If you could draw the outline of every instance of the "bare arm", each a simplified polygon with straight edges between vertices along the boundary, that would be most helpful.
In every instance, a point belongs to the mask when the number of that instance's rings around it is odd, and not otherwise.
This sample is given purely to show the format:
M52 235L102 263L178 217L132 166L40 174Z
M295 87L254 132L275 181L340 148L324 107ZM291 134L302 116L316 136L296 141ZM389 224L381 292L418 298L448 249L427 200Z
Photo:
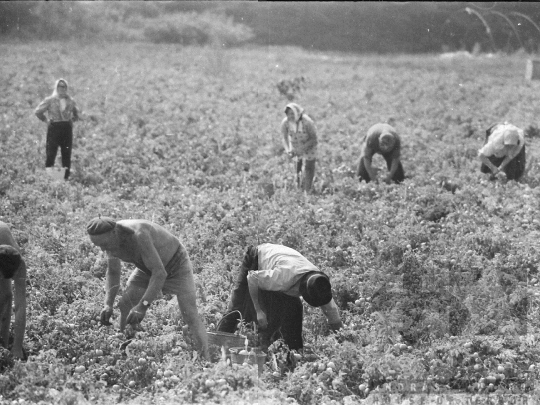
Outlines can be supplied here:
M154 242L149 233L145 231L141 231L137 236L137 240L141 251L141 256L144 263L152 273L148 287L145 293L141 299L141 302L146 301L150 303L155 300L163 288L167 275L164 265L154 245Z
M336 331L343 327L343 324L341 320L338 307L333 298L328 304L321 306L321 309L327 319L330 328L334 331Z
M487 156L482 153L480 153L479 156L480 160L491 170L493 174L496 174L498 172L499 168L492 163Z
M14 297L14 313L15 317L14 326L14 340L12 350L14 357L21 359L24 357L23 352L23 343L26 326L26 309L27 305L26 296L26 286L27 270L24 260L17 271L14 281L15 292Z
M394 154L390 168L388 176L388 179L394 178L393 177L397 170L399 166L400 160L400 152L398 151L397 150Z
M105 306L108 306L112 308L116 296L118 292L120 287L121 265L121 260L111 255L108 255L108 269L106 275L106 285Z
M248 287L253 304L257 314L257 318L260 328L265 329L267 326L267 320L266 315L262 307L259 302L259 294L258 278L256 272L257 271L253 271L248 274Z
M373 168L372 163L372 159L374 152L367 144L367 138L366 140L366 144L365 142L362 154L362 155L364 159L364 165L372 181L376 181L377 179L377 173Z
M513 159L520 153L521 149L522 148L513 148L505 157L498 169L500 171L504 169L510 162Z

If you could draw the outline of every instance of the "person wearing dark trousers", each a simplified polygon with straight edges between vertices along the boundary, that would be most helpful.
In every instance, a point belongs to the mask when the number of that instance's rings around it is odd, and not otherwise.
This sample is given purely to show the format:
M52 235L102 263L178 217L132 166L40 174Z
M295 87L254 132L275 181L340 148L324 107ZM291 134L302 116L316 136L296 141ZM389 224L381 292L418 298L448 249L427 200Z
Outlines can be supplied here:
M526 164L525 145L525 139L523 130L509 123L495 124L486 130L486 137L484 146L479 151L478 156L482 163L480 169L482 173L491 174L491 179L495 179L497 173L504 172L508 180L518 180L524 173Z
M27 306L27 289L26 285L27 279L27 268L25 262L22 258L20 253L20 249L13 236L7 224L0 221L0 345L7 349L9 344L10 331L12 314L14 313L14 322L13 327L14 337L11 351L14 357L20 359L26 359L26 353L23 347L23 343L26 326Z
M52 95L44 99L35 110L35 113L38 118L48 124L46 143L46 161L45 166L47 170L51 170L54 165L58 149L60 147L62 162L62 166L65 170L64 179L67 180L70 174L73 137L73 122L79 120L79 110L75 101L67 92L68 86L67 81L62 78L56 81Z
M372 158L377 153L382 155L385 160L387 165L388 173L382 180L387 183L393 182L398 183L404 182L405 177L404 170L401 161L401 140L395 129L390 125L383 123L379 123L372 126L368 131L362 145L362 150L357 172L360 181L364 180L367 182L373 181L378 182L377 171L372 165Z
M303 349L302 329L303 325L303 306L300 296L311 306L321 308L332 330L339 330L342 326L338 308L332 296L331 285L328 276L322 272L297 251L282 245L265 243L256 247L250 246L245 253L243 261L238 271L237 278L227 310L218 327L218 331L234 333L240 319L248 323L256 321L259 326L260 346L267 347L281 337L292 351Z
M281 124L282 140L285 151L290 157L296 157L296 174L297 184L302 190L307 192L311 191L313 181L315 173L315 165L317 157L317 149L318 143L315 125L312 119L305 113L303 108L295 103L288 103L285 108L286 117L283 119Z

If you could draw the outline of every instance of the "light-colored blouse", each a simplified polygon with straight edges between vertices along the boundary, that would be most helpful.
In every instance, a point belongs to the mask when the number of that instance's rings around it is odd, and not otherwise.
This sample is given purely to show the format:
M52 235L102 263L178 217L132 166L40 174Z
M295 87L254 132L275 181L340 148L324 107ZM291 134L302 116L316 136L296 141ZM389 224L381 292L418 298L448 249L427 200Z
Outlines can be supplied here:
M493 156L500 158L508 156L516 156L521 150L525 144L524 131L521 129L511 124L501 124L494 127L490 135L487 142L478 152L479 156L481 154L487 157ZM509 129L513 129L517 130L519 138L519 143L508 150L505 149L504 140L504 132Z
M42 101L35 110L35 114L40 120L44 121L48 120L44 113L47 113L49 119L53 122L71 122L79 120L79 110L75 101L70 97L66 97L62 98L57 96L49 96Z
M299 157L308 160L315 160L317 157L317 147L318 143L315 125L312 119L307 114L303 113L303 109L295 103L289 103L286 108L291 108L295 115L295 122L291 123L286 116L281 123L281 130L283 137L284 145L286 150L295 153Z

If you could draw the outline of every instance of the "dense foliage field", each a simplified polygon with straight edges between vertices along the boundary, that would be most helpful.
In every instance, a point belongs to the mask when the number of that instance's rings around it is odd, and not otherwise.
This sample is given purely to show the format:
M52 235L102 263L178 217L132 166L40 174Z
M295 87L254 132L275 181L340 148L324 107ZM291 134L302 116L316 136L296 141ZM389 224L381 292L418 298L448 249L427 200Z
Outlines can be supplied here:
M538 106L539 82L524 81L525 55L443 59L436 56L364 56L319 54L292 48L218 49L139 44L40 43L2 45L0 120L0 219L10 224L29 268L29 309L25 346L30 360L13 364L4 352L0 377L0 402L73 404L92 403L346 403L424 399L436 401L448 395L473 398L526 394L540 402L539 372L540 365L539 204L540 197ZM85 222L99 213L117 218L145 218L161 224L183 239L195 266L200 315L211 331L226 308L234 273L248 244L281 243L298 250L330 275L346 328L336 335L330 334L320 311L306 307L304 331L309 355L301 358L293 371L277 373L270 368L259 377L252 367L203 362L193 357L193 349L174 300L167 296L153 304L136 339L123 357L120 346L125 339L114 327L100 327L96 321L103 302L106 258L86 237ZM87 119L75 125L74 174L69 182L58 182L44 175L44 126L32 113L58 77L64 77ZM354 176L363 134L376 121L394 124L404 140L403 161L408 178L403 185L359 184ZM293 164L282 151L279 128L289 98L299 102L316 122L321 150L313 196L295 190ZM527 130L528 171L522 182L491 181L480 173L476 155L489 124L507 120ZM300 91L289 84L304 76ZM384 160L375 156L374 163L382 168Z

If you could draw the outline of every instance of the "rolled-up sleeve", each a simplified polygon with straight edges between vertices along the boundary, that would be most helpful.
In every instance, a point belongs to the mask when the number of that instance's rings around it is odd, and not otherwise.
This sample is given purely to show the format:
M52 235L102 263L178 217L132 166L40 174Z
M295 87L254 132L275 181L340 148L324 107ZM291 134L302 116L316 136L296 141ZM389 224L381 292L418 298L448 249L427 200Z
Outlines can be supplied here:
M48 109L50 104L50 100L51 99L47 98L41 102L35 110L35 115L41 120L45 122L46 118L44 114Z
M488 157L493 155L494 153L494 151L493 144L488 142L488 143L484 145L481 149L478 150L478 156L483 155Z
M294 284L294 280L287 276L286 272L277 269L273 270L266 270L250 271L247 276L248 280L253 279L257 279L259 289L269 291L288 291Z

